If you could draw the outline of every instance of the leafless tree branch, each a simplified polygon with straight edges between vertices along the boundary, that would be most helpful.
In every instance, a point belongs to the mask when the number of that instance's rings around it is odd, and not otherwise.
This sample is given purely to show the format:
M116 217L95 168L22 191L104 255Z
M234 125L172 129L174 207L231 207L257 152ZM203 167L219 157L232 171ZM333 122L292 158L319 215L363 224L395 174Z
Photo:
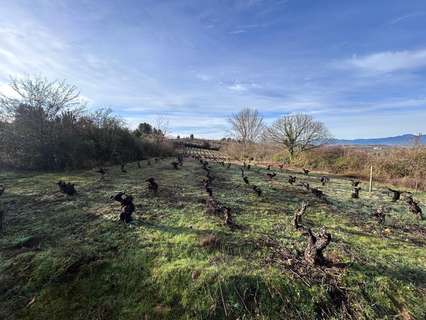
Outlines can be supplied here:
M297 152L300 152L314 148L329 141L331 136L328 130L322 122L315 121L312 116L305 114L296 114L294 115L284 116L276 120L266 131L266 135L269 141L287 148L291 157Z

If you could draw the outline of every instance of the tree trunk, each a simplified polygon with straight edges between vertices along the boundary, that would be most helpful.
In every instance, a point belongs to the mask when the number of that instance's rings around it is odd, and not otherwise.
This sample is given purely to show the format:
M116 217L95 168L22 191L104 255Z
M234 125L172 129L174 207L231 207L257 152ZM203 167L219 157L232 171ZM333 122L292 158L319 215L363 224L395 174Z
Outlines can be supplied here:
M289 155L288 158L288 164L291 164L293 160L294 154L294 150L292 148L288 148Z
M309 238L307 246L304 253L304 261L310 265L317 265L321 266L326 264L326 260L322 253L324 249L328 246L331 240L331 236L328 232L327 234L322 227L317 237L312 233L311 229L308 229L308 234Z

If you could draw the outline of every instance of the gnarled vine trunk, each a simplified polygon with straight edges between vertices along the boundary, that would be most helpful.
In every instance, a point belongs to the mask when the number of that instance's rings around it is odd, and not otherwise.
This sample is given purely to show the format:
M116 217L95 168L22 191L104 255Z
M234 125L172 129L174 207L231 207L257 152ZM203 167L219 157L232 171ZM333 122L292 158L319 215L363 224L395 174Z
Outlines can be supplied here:
M317 237L314 235L311 229L308 229L308 244L305 250L304 255L304 259L308 264L313 265L323 265L327 262L323 255L323 251L329 244L331 240L331 235L324 230L322 227Z

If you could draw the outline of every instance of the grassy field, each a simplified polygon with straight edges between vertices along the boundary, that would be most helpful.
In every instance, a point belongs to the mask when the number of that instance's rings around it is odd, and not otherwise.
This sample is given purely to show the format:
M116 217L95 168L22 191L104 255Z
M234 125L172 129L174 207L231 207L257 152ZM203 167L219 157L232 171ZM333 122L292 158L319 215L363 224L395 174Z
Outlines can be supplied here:
M327 194L330 204L315 200L311 194L287 182L288 172L278 170L274 182L265 178L266 168L254 168L246 172L250 182L261 187L265 195L258 197L242 181L239 167L234 165L229 169L215 163L210 164L214 176L213 193L218 200L232 208L235 220L242 229L231 231L219 217L205 213L205 194L201 182L206 174L197 160L186 160L180 170L173 170L170 159L148 166L144 160L141 170L134 164L128 164L128 173L121 173L119 167L112 167L103 182L94 171L76 171L64 173L23 173L1 172L0 183L8 188L0 199L6 209L5 230L0 236L0 319L329 319L426 319L426 221L418 221L408 210L404 202L393 203L384 186L379 186L369 195L366 183L362 184L361 199L350 199L350 181L332 176L329 185L320 188ZM317 232L322 225L332 234L332 242L324 252L331 264L327 267L309 267L301 261L307 241L305 236L293 228L292 219L302 200L310 200L311 206L303 218L303 224ZM109 197L120 191L134 195L136 208L133 224L128 225L118 222L120 206ZM71 197L59 193L55 184L60 179L75 183L78 195ZM380 226L370 213L382 203L391 208L384 226ZM148 193L146 179L152 176L158 180L160 188L157 196ZM320 187L318 175L305 176L297 174L298 179ZM426 204L426 193L416 193L414 198Z

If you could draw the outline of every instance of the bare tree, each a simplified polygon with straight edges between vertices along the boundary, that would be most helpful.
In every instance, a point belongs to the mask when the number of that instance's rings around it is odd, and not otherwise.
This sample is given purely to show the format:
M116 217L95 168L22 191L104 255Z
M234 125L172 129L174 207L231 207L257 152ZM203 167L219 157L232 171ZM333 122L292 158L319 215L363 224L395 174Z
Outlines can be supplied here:
M2 118L8 123L0 131L1 141L5 142L3 148L12 154L21 155L26 158L25 162L30 164L34 162L44 163L43 167L48 168L54 168L53 163L57 160L55 147L58 143L64 133L57 130L59 123L69 123L71 127L75 125L78 114L82 111L82 107L78 92L76 87L69 85L63 81L50 81L44 78L38 77L32 78L12 79L10 85L14 93L12 96L0 95L0 111Z
M0 94L0 106L2 110L3 116L10 119L14 117L17 109L24 105L29 106L43 113L47 119L53 119L59 114L65 111L80 109L82 105L79 93L76 87L68 84L64 81L50 81L45 78L37 77L32 78L12 78L10 86L14 93L12 97Z
M76 87L59 81L51 81L38 77L31 77L22 79L12 79L11 86L13 90L6 95L0 95L0 167L7 166L18 168L44 170L56 170L89 167L97 163L102 166L106 163L123 163L134 160L140 160L143 155L155 155L170 154L174 151L172 146L165 143L161 145L155 140L141 139L135 136L125 125L124 121L116 116L108 109L99 109L93 112L87 112L82 104ZM156 134L163 139L163 130L167 133L167 125L161 125ZM153 128L148 124L151 134Z
M232 135L243 144L243 158L248 144L256 142L261 136L264 129L263 118L256 109L244 108L236 114L234 114L227 120L230 122Z
M159 141L161 141L169 134L170 124L169 120L163 116L159 116L156 120L155 123L155 127L157 132L156 136Z
M236 114L234 114L228 119L231 124L231 130L234 137L244 143L256 142L261 135L264 127L263 122L263 118L256 109L244 108Z
M305 114L297 114L293 115L284 116L276 120L267 130L267 137L274 143L285 146L288 149L291 159L296 152L300 152L314 148L327 142L331 137L330 133L323 123L315 120L312 116Z

